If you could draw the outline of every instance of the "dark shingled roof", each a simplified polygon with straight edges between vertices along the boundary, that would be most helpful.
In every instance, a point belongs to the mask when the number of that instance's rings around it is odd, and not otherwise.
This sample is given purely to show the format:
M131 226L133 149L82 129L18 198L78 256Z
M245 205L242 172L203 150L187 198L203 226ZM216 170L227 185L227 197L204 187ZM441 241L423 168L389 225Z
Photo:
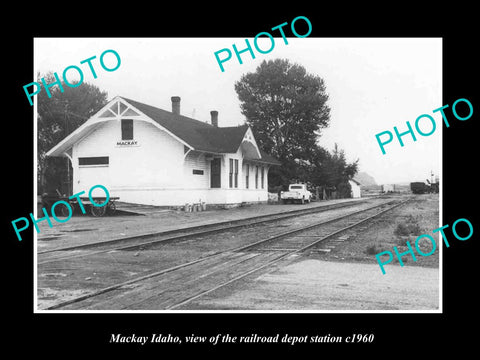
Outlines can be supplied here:
M172 133L190 145L196 150L223 153L233 153L237 151L248 127L245 125L234 127L227 127L219 128L211 125L182 115L178 115L168 111L158 108L123 97L122 98Z
M238 149L249 126L244 125L233 127L215 127L211 125L182 115L178 115L171 112L142 103L123 97L122 98L156 122L191 146L196 150L201 151L217 153L235 153ZM274 164L280 164L280 162L262 151L261 152L262 159L258 161Z
M272 156L268 154L261 150L260 149L261 157L262 157L260 161L261 162L263 162L276 165L281 165L281 162Z

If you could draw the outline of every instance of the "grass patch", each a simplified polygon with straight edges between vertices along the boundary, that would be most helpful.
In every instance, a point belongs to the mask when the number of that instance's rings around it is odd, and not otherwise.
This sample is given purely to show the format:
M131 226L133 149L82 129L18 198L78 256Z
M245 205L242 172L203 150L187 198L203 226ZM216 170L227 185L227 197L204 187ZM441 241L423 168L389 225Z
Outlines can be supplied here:
M374 244L369 246L365 249L365 253L369 255L375 255L380 252L379 251L379 250L376 245L377 244Z
M401 236L417 235L417 236L422 234L422 229L419 225L418 222L413 216L409 215L406 219L406 220L401 222L397 224L397 226L394 231L394 235Z
M372 244L372 245L367 246L365 250L363 251L368 255L376 255L386 250L384 246L380 246L376 244Z
M396 245L399 246L407 247L406 243L410 240L408 236L398 236L397 234L396 240L397 238Z

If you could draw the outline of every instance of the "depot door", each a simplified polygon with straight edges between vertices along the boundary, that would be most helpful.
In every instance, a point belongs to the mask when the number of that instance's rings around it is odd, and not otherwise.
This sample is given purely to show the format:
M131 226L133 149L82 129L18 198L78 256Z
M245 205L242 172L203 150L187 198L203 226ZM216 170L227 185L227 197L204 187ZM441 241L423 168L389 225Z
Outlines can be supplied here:
M108 189L110 189L109 158L108 155L103 157L92 157L78 158L79 162L78 175L74 191L86 191L83 196L87 196L91 188L96 185L102 185ZM92 192L92 197L105 197L105 192L100 188L95 188Z
M210 173L211 177L211 188L220 188L221 186L221 159L219 158L214 158L211 162L211 169Z

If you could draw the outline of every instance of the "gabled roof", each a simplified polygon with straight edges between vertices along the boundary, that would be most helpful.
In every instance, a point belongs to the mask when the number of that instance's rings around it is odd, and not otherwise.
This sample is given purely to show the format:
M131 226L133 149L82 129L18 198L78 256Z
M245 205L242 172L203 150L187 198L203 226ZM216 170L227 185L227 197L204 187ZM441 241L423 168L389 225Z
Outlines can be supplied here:
M123 97L122 98L166 129L180 138L196 150L201 151L207 151L219 153L233 153L237 151L248 128L247 125L232 127L215 127L207 123L177 114Z
M71 147L76 142L101 123L102 123L102 116L96 116L100 114L116 100L120 99L133 107L157 124L160 128L165 130L188 146L195 150L203 152L222 153L235 153L239 148L249 127L245 124L240 126L230 127L216 127L204 122L180 115L124 97L117 96L95 115L96 119L90 119L78 129L64 139L46 154L50 156L61 156L65 150ZM261 151L260 150L261 158L256 161L272 164L280 164L279 161Z
M281 165L281 162L272 156L268 154L261 150L260 149L261 158L258 162L262 162L275 165Z

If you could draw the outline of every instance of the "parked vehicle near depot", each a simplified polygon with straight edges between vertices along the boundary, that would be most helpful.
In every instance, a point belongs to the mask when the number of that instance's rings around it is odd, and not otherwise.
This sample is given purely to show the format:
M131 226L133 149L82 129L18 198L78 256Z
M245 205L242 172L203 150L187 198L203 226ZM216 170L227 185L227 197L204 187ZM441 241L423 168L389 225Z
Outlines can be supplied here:
M283 203L294 202L299 202L303 204L306 202L310 202L312 194L307 188L307 184L290 184L288 191L283 191L280 193L280 197Z

